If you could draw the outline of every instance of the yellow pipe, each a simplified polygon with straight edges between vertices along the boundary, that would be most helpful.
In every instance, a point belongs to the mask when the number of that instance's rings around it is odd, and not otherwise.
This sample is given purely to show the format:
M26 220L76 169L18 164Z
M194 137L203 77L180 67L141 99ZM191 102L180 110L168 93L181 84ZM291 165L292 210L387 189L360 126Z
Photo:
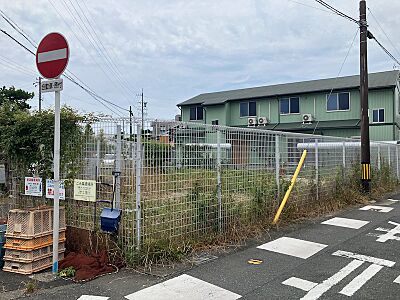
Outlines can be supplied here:
M304 150L298 165L293 176L291 180L291 183L287 191L273 220L272 224L276 224L287 201L293 188L299 173L304 162L307 154L307 150Z

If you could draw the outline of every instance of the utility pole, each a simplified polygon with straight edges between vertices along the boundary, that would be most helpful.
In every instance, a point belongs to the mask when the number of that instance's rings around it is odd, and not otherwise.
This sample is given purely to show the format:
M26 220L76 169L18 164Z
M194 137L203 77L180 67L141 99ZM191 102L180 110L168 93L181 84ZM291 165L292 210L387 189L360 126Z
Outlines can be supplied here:
M142 131L144 134L144 98L143 89L142 87L141 98L141 120L142 124L141 129L142 127Z
M370 147L369 128L368 105L368 77L367 54L367 43L368 33L366 15L366 0L360 0L359 10L360 8L360 23L359 21L360 29L360 85L361 119L361 176L362 190L365 194L370 192L371 171L370 158Z
M132 114L133 116L132 110L132 106L129 107L130 119L130 140L132 137Z

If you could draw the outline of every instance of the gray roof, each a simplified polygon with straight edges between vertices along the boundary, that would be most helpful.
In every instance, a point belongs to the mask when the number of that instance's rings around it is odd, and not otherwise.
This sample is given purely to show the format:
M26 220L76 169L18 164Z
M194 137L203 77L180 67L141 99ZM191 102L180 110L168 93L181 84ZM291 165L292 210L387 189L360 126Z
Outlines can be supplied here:
M335 78L323 79L290 83L234 90L201 94L178 104L178 106L197 104L210 105L221 104L233 100L247 99L267 97L309 93L314 92L346 89L353 88L358 88L360 85L359 75ZM395 86L399 79L399 70L394 70L390 71L369 74L369 88L371 89Z

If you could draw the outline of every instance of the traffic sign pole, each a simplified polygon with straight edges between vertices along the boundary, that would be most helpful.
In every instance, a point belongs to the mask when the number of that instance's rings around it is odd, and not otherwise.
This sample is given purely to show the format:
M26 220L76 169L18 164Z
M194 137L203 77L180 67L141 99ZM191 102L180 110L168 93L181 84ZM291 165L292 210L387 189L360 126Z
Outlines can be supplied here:
M59 78L64 71L68 63L69 57L69 48L68 43L64 36L58 33L53 32L45 36L38 45L36 55L36 63L38 70L43 77L49 79L57 79L45 82L46 92L55 91L55 116L54 139L54 159L53 163L54 169L54 195L53 218L53 259L52 272L57 274L58 270L59 251L58 247L59 239L59 209L60 187L60 176L59 172L60 166L60 92L62 89L62 82Z
M55 114L54 149L54 197L53 220L53 263L52 272L56 274L58 271L58 257L59 227L59 198L60 178L59 174L60 156L60 91L55 91Z

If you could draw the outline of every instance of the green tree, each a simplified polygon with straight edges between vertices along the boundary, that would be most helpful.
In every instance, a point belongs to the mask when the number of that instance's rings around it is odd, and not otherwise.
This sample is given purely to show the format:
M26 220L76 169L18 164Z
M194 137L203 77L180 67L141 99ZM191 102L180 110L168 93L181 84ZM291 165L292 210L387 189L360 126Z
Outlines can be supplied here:
M22 90L21 89L17 89L13 86L12 85L9 89L4 86L0 89L0 106L3 106L5 104L9 104L11 109L14 110L26 110L31 108L30 105L26 102L28 101L34 97L34 93L30 93Z

